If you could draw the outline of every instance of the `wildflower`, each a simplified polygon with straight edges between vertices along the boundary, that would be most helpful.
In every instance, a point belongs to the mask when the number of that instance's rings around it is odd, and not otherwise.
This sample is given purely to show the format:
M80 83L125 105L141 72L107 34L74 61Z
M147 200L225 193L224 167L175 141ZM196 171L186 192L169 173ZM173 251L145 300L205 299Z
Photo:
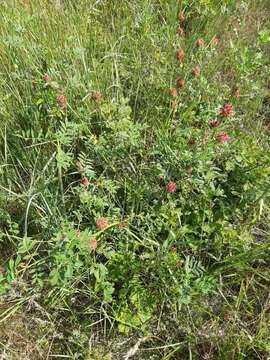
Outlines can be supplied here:
M169 92L170 96L175 97L177 96L177 92L176 87L175 89L174 87L170 89Z
M177 17L180 22L184 22L186 18L183 11L179 11L177 15Z
M94 237L93 239L90 239L89 244L90 249L94 251L96 250L97 246L97 241Z
M232 104L228 103L224 104L220 109L220 114L225 117L229 117L231 114L232 116L233 108Z
M200 76L200 73L201 71L199 67L195 67L192 71L192 74L196 77Z
M94 92L92 96L95 101L97 101L97 102L102 100L103 96L101 92Z
M185 55L185 53L183 49L181 48L180 48L176 50L176 58L181 61L182 60L184 59Z
M96 220L95 222L98 229L101 230L107 227L108 225L108 220L106 218L102 217L97 219Z
M50 77L46 72L43 76L43 81L45 82L49 82L50 81Z
M204 39L200 38L198 40L197 38L196 44L199 48L200 47L204 46L205 42L204 43Z
M217 127L221 124L220 123L217 119L213 119L210 123L210 125L212 128L216 128Z
M81 180L81 184L85 187L87 188L90 184L90 182L88 178L87 177L83 177Z
M179 36L184 36L185 32L184 34L184 29L179 25L176 29L176 34L181 35Z
M61 108L65 108L67 104L67 99L65 95L58 95L56 98L56 100L58 104Z
M166 191L169 193L175 193L176 191L176 183L172 181L171 181L167 183L166 186Z
M178 79L177 82L177 84L179 88L183 88L185 84L185 80L183 79Z
M80 237L80 235L81 233L79 228L77 228L75 232L76 232L76 236L79 237Z
M228 141L229 139L229 135L225 132L219 132L221 133L217 134L216 139L219 143L224 143Z

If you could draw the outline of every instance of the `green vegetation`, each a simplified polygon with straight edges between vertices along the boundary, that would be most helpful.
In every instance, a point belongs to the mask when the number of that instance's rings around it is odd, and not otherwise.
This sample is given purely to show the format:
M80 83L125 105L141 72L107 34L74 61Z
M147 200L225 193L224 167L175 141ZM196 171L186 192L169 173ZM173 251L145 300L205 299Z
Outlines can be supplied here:
M269 198L270 184L269 132L270 100L269 92L270 58L270 5L268 0L247 1L221 0L80 0L76 1L60 0L5 0L0 3L0 276L0 357L4 359L80 359L84 360L113 359L266 359L270 354L270 307L269 296L270 274Z

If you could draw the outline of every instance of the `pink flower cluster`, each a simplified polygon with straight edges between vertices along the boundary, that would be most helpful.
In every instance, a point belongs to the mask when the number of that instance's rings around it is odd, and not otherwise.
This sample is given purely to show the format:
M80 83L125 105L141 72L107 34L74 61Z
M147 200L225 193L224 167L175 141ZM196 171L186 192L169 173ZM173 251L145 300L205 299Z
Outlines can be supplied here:
M227 103L223 105L220 109L220 114L225 117L228 117L232 115L233 111L233 105L229 103Z

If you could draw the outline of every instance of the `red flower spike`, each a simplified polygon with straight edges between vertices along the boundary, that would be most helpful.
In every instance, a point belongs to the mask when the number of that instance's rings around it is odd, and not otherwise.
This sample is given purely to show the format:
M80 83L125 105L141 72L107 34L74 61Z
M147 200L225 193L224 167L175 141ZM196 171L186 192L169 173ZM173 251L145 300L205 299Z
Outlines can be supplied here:
M172 181L171 181L167 183L166 186L166 191L169 193L175 193L176 191L176 183Z
M175 97L177 97L177 92L176 88L171 88L169 91L170 96Z
M224 143L228 141L229 139L229 135L225 132L219 132L221 133L217 134L216 139L216 141L223 144Z
M96 227L100 230L101 230L107 227L108 225L108 220L106 218L102 217L97 219L96 218L95 224L96 222Z
M97 240L95 239L90 239L89 244L90 249L94 251L96 250L97 246Z
M178 79L177 82L177 84L179 88L183 88L185 85L185 80L183 79Z
M67 99L65 95L58 95L56 98L57 103L61 108L65 108L67 104Z
M227 103L223 105L220 109L220 114L225 117L228 117L232 115L233 111L233 105L229 103Z

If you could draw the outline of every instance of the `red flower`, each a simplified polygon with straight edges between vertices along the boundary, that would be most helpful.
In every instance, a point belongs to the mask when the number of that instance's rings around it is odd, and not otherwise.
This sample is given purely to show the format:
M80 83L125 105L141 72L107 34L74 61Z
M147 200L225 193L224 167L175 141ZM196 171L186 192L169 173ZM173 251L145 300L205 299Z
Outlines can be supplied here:
M180 48L176 50L176 58L181 61L182 60L184 59L185 55L185 53L183 49L181 48Z
M166 191L169 193L174 193L176 190L176 183L172 181L171 181L167 183L166 186Z
M205 42L204 43L204 39L200 38L198 40L197 38L196 44L199 48L200 47L204 46Z
M79 237L80 237L80 235L81 233L79 228L77 228L76 231L76 236Z
M108 225L108 220L106 218L102 217L97 219L96 219L95 223L96 223L97 228L101 230L107 227Z
M67 99L65 95L58 95L56 98L56 100L58 104L61 108L65 108L67 104Z
M183 11L179 11L177 15L177 17L180 22L184 22L186 18Z
M81 184L85 187L88 187L90 184L90 182L88 178L87 177L83 177L81 180Z
M178 79L177 82L177 84L179 88L183 88L185 84L185 80L183 79Z
M219 132L221 133L217 134L216 139L219 143L224 143L228 141L229 139L229 135L225 132Z
M184 29L179 25L176 29L176 33L181 36L184 36L185 32L184 34Z
M192 74L196 77L200 76L200 73L201 71L199 67L195 67L192 71Z
M47 73L43 75L43 81L45 82L49 82L50 81L50 77Z
M169 94L173 97L176 97L177 96L177 92L176 88L172 88L169 90Z
M225 117L230 117L228 116L232 115L233 111L233 105L229 103L227 103L223 105L220 109L220 114Z
M219 126L220 124L220 122L216 119L212 120L210 123L211 127L215 128Z
M97 246L97 241L94 237L94 239L90 239L89 244L90 249L94 251L96 250Z

